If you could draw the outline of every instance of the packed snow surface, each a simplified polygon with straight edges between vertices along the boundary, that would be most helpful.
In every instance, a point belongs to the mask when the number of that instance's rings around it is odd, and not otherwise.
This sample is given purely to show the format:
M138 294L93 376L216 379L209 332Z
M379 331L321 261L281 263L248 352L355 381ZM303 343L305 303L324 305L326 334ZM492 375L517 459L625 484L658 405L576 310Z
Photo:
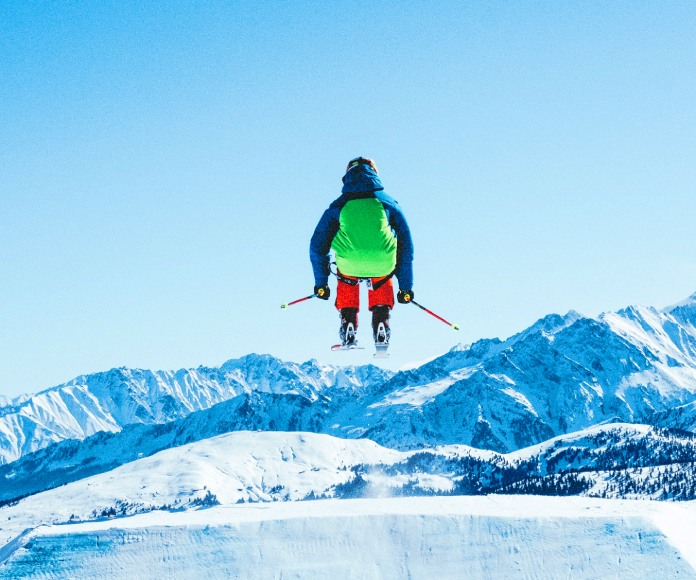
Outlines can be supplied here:
M331 500L226 506L183 512L155 512L103 521L39 527L20 536L0 551L0 578L250 578L321 578L442 579L453 578L489 579L552 578L696 578L696 539L691 532L696 524L696 505L667 503L518 496L456 497Z

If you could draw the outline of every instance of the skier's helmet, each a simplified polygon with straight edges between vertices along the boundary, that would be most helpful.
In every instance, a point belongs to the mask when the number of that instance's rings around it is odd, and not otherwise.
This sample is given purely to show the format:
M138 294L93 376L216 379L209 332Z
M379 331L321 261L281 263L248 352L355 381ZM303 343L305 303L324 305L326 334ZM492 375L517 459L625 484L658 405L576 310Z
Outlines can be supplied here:
M377 167L375 163L372 159L362 157L358 157L351 160L348 164L346 168L346 174L352 169L360 165L367 165L373 169L375 173L379 173Z

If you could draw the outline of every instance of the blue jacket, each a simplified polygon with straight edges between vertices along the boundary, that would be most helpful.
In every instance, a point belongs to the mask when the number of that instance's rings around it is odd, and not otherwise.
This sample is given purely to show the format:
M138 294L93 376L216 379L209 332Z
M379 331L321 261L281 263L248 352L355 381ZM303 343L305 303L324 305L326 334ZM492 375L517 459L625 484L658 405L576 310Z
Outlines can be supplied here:
M310 242L310 255L316 286L322 286L328 284L329 268L329 252L333 248L339 270L346 275L358 277L384 277L394 272L401 289L409 290L413 289L413 278L412 267L414 251L410 230L399 204L384 192L382 184L376 172L369 165L359 165L347 172L343 179L342 195L333 202L321 217Z

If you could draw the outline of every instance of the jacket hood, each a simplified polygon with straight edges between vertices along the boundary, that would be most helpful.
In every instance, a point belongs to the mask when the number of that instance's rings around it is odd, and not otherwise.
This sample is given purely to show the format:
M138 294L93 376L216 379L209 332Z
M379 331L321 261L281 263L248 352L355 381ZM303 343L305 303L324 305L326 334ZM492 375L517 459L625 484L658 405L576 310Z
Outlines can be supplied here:
M346 173L343 178L343 184L342 193L357 193L370 192L384 189L378 174L368 165L362 164L353 168Z

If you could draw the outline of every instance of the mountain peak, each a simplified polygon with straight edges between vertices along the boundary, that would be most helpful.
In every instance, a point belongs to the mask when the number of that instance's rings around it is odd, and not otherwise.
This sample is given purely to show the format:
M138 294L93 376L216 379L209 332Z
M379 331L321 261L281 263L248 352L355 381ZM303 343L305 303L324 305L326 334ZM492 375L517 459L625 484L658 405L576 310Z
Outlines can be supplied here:
M672 315L675 319L683 324L696 326L696 292L684 300L676 304L674 304L663 309L663 312L667 314Z
M539 319L533 325L521 332L509 338L505 344L512 344L526 338L531 335L536 334L554 335L568 327L584 317L583 315L571 309L566 315L550 314Z
M678 308L686 306L696 306L696 292L695 292L684 300L675 304L666 307L663 310L668 313Z

